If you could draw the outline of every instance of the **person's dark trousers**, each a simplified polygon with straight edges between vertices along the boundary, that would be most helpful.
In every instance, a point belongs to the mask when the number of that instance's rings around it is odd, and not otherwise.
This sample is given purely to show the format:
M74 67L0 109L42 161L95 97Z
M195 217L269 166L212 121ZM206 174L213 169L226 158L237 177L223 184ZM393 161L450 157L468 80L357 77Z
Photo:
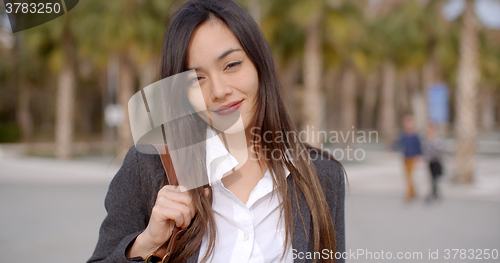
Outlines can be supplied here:
M441 177L442 173L442 166L440 162L436 160L434 160L429 162L429 166L432 178L432 195L431 195L434 199L438 198L438 179Z

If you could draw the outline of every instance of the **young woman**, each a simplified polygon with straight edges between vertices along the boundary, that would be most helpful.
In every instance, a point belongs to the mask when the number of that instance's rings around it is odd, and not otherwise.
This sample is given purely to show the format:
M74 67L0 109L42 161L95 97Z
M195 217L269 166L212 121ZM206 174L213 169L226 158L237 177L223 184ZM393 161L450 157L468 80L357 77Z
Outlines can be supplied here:
M222 178L206 186L183 191L177 187L164 184L165 173L158 155L145 154L133 147L127 155L122 167L111 182L105 202L108 214L101 226L99 239L93 255L88 262L140 262L169 240L175 226L187 230L173 251L170 262L332 262L345 250L344 221L344 172L340 163L316 149L309 147L299 140L298 134L285 108L271 52L255 21L240 5L230 0L191 0L184 4L172 17L164 38L161 73L162 79L193 69L209 114L220 114L237 109L241 116L247 141L248 160L243 164L227 166L225 170L218 170L213 167L229 162L232 157L224 147L215 147L222 142L207 143L201 165L208 177ZM208 137L210 129L198 131ZM334 262L344 262L342 258ZM199 165L197 160L193 167Z

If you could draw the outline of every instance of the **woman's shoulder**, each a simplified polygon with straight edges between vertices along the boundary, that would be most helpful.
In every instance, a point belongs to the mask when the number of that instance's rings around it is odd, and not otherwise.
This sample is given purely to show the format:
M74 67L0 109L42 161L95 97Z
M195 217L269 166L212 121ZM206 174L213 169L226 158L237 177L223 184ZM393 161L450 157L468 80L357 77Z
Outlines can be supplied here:
M154 184L159 183L164 176L164 170L159 156L155 148L151 145L143 145L139 146L134 146L130 148L123 162L121 169L128 176L134 176L136 180L139 180Z
M141 171L152 171L159 170L163 171L163 166L162 166L160 157L156 148L151 145L140 145L138 146L134 146L129 149L123 162L123 166L130 165L132 164L137 166Z
M325 183L329 183L331 187L337 188L338 187L344 187L345 183L345 171L343 166L338 160L334 159L331 155L320 150L321 149L311 148L309 151L310 158L314 165L318 176L321 181Z

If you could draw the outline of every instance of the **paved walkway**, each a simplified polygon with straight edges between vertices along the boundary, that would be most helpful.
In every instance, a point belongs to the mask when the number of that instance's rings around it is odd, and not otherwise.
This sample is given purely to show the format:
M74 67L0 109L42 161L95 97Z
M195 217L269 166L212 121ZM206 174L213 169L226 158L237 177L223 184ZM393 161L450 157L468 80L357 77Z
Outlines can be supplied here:
M444 162L445 174L441 179L441 200L430 204L425 202L425 197L430 191L430 177L426 163L422 161L415 167L414 178L417 194L416 200L410 203L404 203L405 184L404 167L400 156L397 152L367 151L364 161L344 162L350 184L346 201L346 233L348 250L363 253L349 262L454 262L500 262L500 255L497 260L473 259L460 259L460 250L456 255L453 249L473 249L476 257L485 257L478 254L486 249L496 249L500 253L500 154L484 154L477 157L475 180L472 185L457 185L452 182L452 160L450 156L446 157ZM373 259L382 254L393 259ZM405 256L411 259L395 259L399 254ZM430 252L439 259L430 259Z
M358 161L344 162L350 185L350 190L352 193L369 194L389 196L399 196L403 197L406 185L402 157L397 152L367 151L364 160ZM452 171L453 161L451 156L446 156L444 162L444 169L445 173L440 182L440 190L445 199L478 200L493 201L500 202L500 154L495 154L491 155L481 155L476 158L476 167L475 180L472 185L458 185L452 182ZM415 167L413 177L416 189L417 195L422 198L430 192L430 177L427 164L423 161L419 161Z
M346 199L346 229L348 250L385 253L390 252L395 257L398 252L422 252L422 260L391 260L395 262L499 262L492 260L444 260L445 249L500 249L500 193L499 156L478 156L477 179L472 186L455 186L449 179L449 174L445 175L442 186L444 197L441 202L426 204L423 199L428 189L427 175L424 164L418 164L415 177L420 198L408 205L402 201L404 183L401 163L396 153L368 151L363 162L344 162L349 177L350 185ZM24 157L5 157L0 159L0 262L18 261L21 254L43 263L84 262L90 257L98 237L98 229L105 215L103 202L109 182L120 166L109 157L89 157L71 161L59 161L46 158ZM357 259L347 262L387 262L388 260L366 260L366 256L358 255ZM434 253L438 248L439 260L428 260L429 249Z
M440 202L428 205L421 201L408 204L403 203L400 198L389 196L362 194L352 194L346 198L346 224L347 250L354 253L361 252L359 256L352 257L346 262L500 262L500 255L496 260L472 259L460 259L460 252L456 255L452 249L466 249L468 254L470 249L474 249L474 258L479 257L484 258L485 249L489 249L489 254L494 248L500 253L500 202L458 199L444 199ZM438 260L430 259L429 252L437 252ZM383 254L385 258L392 256L392 260L377 259L377 252L379 257ZM448 248L451 255L446 259ZM398 253L404 258L397 260ZM371 258L367 252L373 253ZM409 256L406 260L403 256Z

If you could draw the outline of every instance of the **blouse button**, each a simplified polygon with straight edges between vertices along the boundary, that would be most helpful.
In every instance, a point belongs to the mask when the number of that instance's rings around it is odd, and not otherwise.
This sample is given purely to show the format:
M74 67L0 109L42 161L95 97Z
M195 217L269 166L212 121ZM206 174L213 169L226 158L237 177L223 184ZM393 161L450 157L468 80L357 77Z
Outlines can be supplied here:
M249 236L249 234L248 233L244 233L243 235L244 241L248 240Z

